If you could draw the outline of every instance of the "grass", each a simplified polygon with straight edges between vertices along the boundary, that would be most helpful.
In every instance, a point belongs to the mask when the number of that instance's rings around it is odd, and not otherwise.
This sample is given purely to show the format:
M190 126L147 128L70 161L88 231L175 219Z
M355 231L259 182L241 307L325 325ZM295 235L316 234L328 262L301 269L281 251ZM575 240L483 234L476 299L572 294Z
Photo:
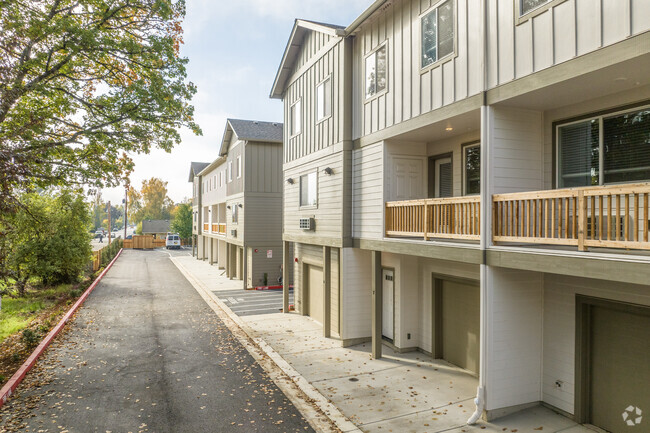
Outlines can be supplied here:
M72 289L72 285L60 285L53 288L30 290L22 297L15 297L3 296L0 314L0 343L7 337L28 327L31 321L38 316L40 312L53 306L63 299L69 297Z

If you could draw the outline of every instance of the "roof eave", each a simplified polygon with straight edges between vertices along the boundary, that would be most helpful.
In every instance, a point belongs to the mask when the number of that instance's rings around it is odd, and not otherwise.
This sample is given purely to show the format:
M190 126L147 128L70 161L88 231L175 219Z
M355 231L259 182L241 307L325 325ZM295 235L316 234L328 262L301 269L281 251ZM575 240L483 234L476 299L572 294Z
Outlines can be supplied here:
M390 0L377 0L367 9L351 24L346 28L343 32L345 36L349 36L356 31L358 27L362 24L369 18L380 8Z

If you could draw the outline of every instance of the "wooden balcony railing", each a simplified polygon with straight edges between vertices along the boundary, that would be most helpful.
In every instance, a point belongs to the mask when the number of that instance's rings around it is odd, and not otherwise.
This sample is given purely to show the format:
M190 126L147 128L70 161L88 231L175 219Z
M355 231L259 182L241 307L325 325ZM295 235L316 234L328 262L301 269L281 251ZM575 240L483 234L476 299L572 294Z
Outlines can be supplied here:
M204 223L203 226L203 231L205 232L209 232L210 226L209 228L210 224L208 223Z
M387 202L386 207L385 230L386 236L405 237L421 237L425 240L432 238L475 240L480 240L480 196L471 196L469 197L458 197Z
M493 241L498 242L507 242L549 244L576 246L582 251L590 247L599 247L637 249L650 249L648 240L650 219L649 210L650 183L589 187L493 195Z

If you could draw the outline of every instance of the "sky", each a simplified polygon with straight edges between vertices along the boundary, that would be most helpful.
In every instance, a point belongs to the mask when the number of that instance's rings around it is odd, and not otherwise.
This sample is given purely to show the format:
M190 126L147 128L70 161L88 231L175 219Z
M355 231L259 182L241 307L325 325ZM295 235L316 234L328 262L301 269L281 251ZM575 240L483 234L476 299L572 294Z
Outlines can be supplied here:
M296 18L347 26L372 4L372 0L331 0L327 2L312 0L186 0L187 13L184 22L184 44L181 50L182 55L188 58L188 79L198 87L192 102L195 108L195 119L204 133L197 137L188 130L181 131L182 142L169 153L154 149L149 155L134 155L135 169L131 177L131 184L139 190L143 180L156 177L168 182L168 195L176 203L191 195L191 186L188 182L190 161L210 162L216 158L227 118L283 122L282 101L269 99L271 87ZM120 204L125 193L123 187L102 190L103 199Z

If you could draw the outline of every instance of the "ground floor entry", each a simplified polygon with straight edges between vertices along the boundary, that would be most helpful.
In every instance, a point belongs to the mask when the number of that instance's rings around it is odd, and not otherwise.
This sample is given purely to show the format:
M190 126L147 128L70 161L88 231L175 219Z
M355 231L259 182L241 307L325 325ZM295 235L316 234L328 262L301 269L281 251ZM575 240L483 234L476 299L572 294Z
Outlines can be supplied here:
M323 314L324 310L323 305L324 296L323 279L323 268L312 265L305 265L306 267L305 279L306 287L305 293L306 297L306 303L308 306L307 314L316 321L322 324L323 322Z

